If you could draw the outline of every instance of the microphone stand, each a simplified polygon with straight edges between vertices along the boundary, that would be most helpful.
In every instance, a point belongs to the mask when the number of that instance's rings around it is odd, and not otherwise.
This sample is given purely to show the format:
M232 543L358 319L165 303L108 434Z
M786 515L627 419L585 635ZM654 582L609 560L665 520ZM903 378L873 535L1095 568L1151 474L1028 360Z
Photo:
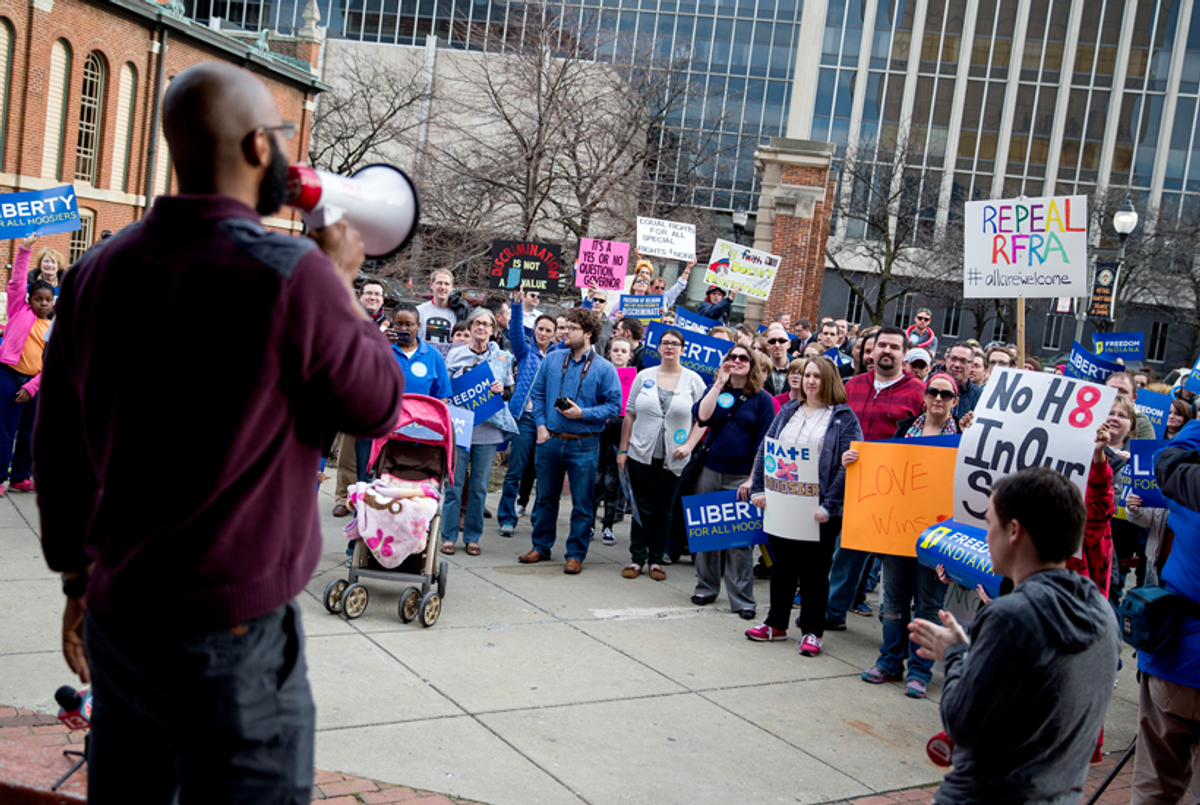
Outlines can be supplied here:
M63 750L64 756L79 756L79 760L55 783L51 786L50 791L54 792L85 764L87 757L87 752L90 739L90 733L85 736L84 747L83 751L71 749Z

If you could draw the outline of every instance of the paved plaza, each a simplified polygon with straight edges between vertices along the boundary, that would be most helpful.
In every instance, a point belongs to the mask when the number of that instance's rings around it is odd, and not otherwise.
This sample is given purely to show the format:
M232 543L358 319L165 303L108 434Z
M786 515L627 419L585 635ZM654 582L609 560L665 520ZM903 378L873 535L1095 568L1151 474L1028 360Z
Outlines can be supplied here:
M370 603L362 618L350 622L326 612L320 599L327 582L344 575L343 524L330 516L331 484L320 495L325 553L301 603L307 620L309 673L318 707L317 768L495 805L656 803L698 805L732 801L794 803L836 802L937 783L943 771L928 762L923 745L940 727L937 704L942 676L936 672L926 701L905 698L902 683L868 686L858 676L876 660L879 636L878 620L851 616L848 632L827 634L825 654L811 659L799 657L793 641L758 645L742 636L749 623L729 612L726 596L702 609L689 603L694 577L690 563L668 566L666 582L621 579L619 571L628 558L628 525L618 525L615 548L594 543L581 576L563 575L561 541L551 563L523 566L515 558L530 548L527 518L511 540L495 536L495 520L486 521L481 557L449 556L449 584L440 619L431 629L399 622L396 609L403 585L368 580ZM0 632L0 706L54 712L53 691L74 681L59 653L62 588L41 558L34 495L12 494L0 500L0 604L6 614ZM1106 724L1106 750L1120 752L1131 742L1136 725L1137 691L1129 649ZM756 583L760 620L766 613L767 581ZM564 499L559 534L566 534L570 499Z

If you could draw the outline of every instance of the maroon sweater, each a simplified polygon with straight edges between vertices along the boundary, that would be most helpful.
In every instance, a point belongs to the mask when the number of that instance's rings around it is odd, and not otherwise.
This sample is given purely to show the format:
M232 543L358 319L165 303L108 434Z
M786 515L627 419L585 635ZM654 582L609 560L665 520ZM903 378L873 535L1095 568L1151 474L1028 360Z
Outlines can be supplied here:
M386 435L398 419L404 377L379 329L355 315L351 298L328 258L310 240L265 231L253 209L221 195L160 197L145 219L92 249L66 275L47 349L33 448L44 553L52 570L78 572L94 561L86 603L97 620L117 628L169 623L174 629L230 626L269 612L295 597L310 579L322 548L315 485L321 447L337 430L365 437Z
M847 403L859 420L865 441L874 441L894 438L898 421L920 414L924 407L924 395L925 385L913 374L907 371L897 382L877 394L874 387L874 372L869 372L850 378L845 384Z

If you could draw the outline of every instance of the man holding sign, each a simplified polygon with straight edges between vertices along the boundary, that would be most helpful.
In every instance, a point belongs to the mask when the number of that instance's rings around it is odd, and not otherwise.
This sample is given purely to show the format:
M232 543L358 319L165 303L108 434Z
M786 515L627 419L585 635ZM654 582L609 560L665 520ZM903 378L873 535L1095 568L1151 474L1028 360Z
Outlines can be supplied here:
M772 423L767 438L759 447L751 483L751 502L765 509L764 527L767 531L772 564L770 609L766 622L746 631L748 639L766 642L785 639L797 583L804 603L799 620L802 636L797 648L802 656L814 657L821 652L825 626L825 612L829 589L829 571L835 543L841 528L846 473L840 459L854 441L861 439L860 423L846 403L846 392L832 363L824 358L810 358L803 364L800 398L786 403ZM812 507L807 518L798 517L777 526L774 510L784 510L790 498L805 501ZM782 452L783 448L797 453L795 458ZM816 486L816 496L806 493Z

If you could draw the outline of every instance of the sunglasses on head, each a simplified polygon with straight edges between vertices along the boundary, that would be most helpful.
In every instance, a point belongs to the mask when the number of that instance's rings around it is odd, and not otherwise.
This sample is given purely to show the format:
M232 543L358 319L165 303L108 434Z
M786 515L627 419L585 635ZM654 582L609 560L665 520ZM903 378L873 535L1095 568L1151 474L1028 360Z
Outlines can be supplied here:
M957 397L957 393L951 390L928 388L925 391L925 396L934 399L951 400Z
M741 353L726 355L725 362L742 362L749 363L751 359L748 355Z

